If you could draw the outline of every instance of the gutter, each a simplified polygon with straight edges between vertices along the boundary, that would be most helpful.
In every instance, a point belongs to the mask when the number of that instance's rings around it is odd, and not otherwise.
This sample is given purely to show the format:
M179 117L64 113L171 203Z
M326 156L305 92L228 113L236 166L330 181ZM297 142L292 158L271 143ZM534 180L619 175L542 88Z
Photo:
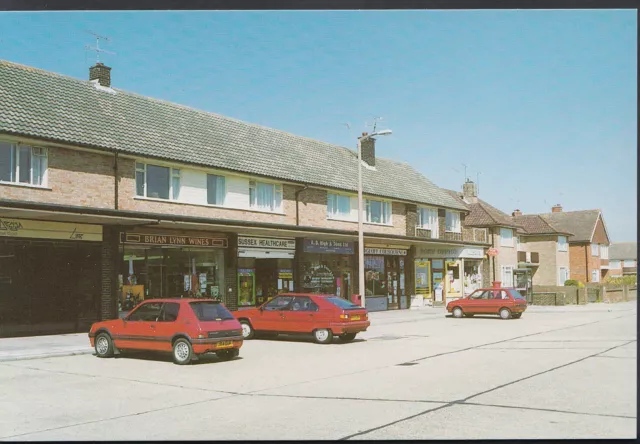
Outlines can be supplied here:
M303 188L298 190L295 192L296 212L296 226L299 226L299 196L301 193L309 188L309 187L310 186L305 184Z
M119 180L118 157L118 153L119 152L115 151L114 156L114 206L115 210L119 210Z

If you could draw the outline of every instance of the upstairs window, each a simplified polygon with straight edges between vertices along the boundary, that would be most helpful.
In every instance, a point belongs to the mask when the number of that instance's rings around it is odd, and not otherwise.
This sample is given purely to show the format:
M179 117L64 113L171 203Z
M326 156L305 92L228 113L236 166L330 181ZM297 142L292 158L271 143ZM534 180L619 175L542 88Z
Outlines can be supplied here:
M461 233L461 220L460 213L446 210L445 215L445 231L448 232Z
M0 181L4 182L17 183L39 186L44 186L48 163L48 154L46 148L35 147L19 144L13 144L5 142L0 142Z
M332 193L327 193L327 217L330 219L351 219L351 200L350 196L336 194Z
M627 268L636 267L636 260L630 259L632 260L624 260L623 263L623 267Z
M557 247L557 251L563 252L567 252L568 250L568 246L567 237L565 236L558 236Z
M603 259L609 259L608 252L608 246L606 245L600 245L600 258Z
M282 212L282 185L280 184L267 183L251 180L249 188L250 196L250 208L263 211L276 212Z
M594 256L598 256L599 254L599 245L597 244L591 244L591 255Z
M417 224L418 227L423 229L430 230L432 238L439 238L439 231L438 210L434 208L418 207L417 214L418 221Z
M365 212L366 210L366 222L371 223L380 224L391 225L391 213L392 215L391 206L392 206L391 202L366 199Z
M513 230L508 228L501 228L500 231L500 245L502 246L509 247L513 247L514 244L513 239Z
M136 163L136 195L142 197L172 200L179 200L180 190L180 169L141 163Z
M226 184L225 177L219 175L207 174L207 203L211 205L216 205L223 206L225 202L226 192Z

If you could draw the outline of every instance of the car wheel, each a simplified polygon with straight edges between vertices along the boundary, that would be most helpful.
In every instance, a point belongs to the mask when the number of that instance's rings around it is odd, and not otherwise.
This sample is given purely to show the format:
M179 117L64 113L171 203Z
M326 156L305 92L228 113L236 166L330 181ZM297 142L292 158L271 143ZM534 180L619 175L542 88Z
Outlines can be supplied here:
M329 329L318 329L314 331L314 338L317 343L322 344L328 344L332 342L333 336L332 331Z
M233 359L239 356L239 349L232 349L228 350L225 350L217 351L216 354L219 359L223 361L228 361Z
M356 333L347 333L339 336L340 340L343 342L350 342L354 340L356 336Z
M470 318L474 316L474 314L464 314L464 316Z
M512 314L512 318L517 319L519 319L520 318L522 314Z
M462 318L463 316L463 310L459 307L455 307L452 312L454 317L458 318Z
M173 360L175 364L182 365L189 364L193 358L193 349L190 342L183 338L179 338L174 342L173 347Z
M505 320L510 318L511 317L511 313L509 309L505 308L502 308L499 313L500 317Z
M244 339L247 340L252 339L255 335L255 331L249 322L250 321L242 320L240 323L242 327L242 334Z
M114 349L113 342L110 336L106 333L100 333L95 340L95 347L96 355L101 358L106 358L114 356Z

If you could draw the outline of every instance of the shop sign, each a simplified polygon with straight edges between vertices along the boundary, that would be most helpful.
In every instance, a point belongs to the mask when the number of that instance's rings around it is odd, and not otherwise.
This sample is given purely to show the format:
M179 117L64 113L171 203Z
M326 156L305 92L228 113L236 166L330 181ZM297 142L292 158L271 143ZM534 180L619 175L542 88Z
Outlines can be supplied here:
M322 253L345 254L354 254L354 242L330 240L325 240L305 239L304 244L304 252L313 253Z
M281 279L293 279L293 270L291 269L279 269L278 272L278 278Z
M364 255L386 255L407 256L407 250L401 249L376 248L375 248L364 248Z
M271 238L252 237L242 236L238 236L238 246L240 247L272 249L282 249L295 250L295 239Z
M332 271L327 267L323 265L317 265L305 271L303 278L304 288L314 288L318 289L325 286L329 286L334 285L334 276Z
M482 248L464 247L439 247L435 248L431 247L418 247L416 253L417 256L421 258L458 258L481 259L484 257L484 252Z
M136 233L121 233L121 243L152 245L167 245L184 246L207 247L227 247L227 238L217 238L196 236L176 235L141 234Z
M44 221L18 219L0 218L0 237L36 238L41 239L73 240L80 241L102 241L102 226L96 225Z
M490 256L497 256L498 254L498 250L494 248L489 248L487 252L487 255Z

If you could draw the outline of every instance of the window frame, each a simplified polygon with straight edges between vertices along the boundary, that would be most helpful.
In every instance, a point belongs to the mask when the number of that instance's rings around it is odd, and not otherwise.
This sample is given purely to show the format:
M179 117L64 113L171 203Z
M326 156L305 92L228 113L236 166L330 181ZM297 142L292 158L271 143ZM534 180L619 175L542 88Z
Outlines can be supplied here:
M45 188L47 187L48 179L48 169L49 149L44 147L6 141L0 141L9 146L9 158L10 176L9 180L0 180L0 184L7 184ZM20 181L20 160L21 156L19 155L21 147L29 149L29 178L28 182ZM36 159L40 159L40 183L35 183L34 178L34 167Z
M351 196L350 195L327 191L327 220L352 220ZM349 204L349 210L345 215L339 212L340 206L339 202L340 198L347 199ZM334 206L333 211L330 204L330 202L332 199L331 195L335 198L334 201Z
M249 209L253 211L257 211L273 213L282 213L283 211L284 200L283 191L283 184L281 183L272 182L254 179L249 179ZM257 192L259 185L268 185L273 187L273 202L269 208L258 206L258 194Z
M213 173L206 173L206 191L207 195L206 199L207 205L222 207L226 206L227 195L228 193L227 177L224 175ZM210 195L210 191L209 184L210 177L216 178L214 180L216 183L218 178L222 178L224 189L222 203L214 202L216 203L211 203L209 199ZM217 187L214 193L214 197L217 201ZM217 182L215 186L217 186Z
M461 220L461 212L457 211L449 210L445 210L445 233L462 233ZM453 228L449 224L449 218L450 214L453 218Z
M363 218L365 223L371 224L387 226L392 226L393 224L392 201L381 199L373 199L365 198L364 201L363 210L365 214ZM371 202L376 202L381 203L382 207L381 219L384 221L385 217L389 220L386 222L376 222L371 220Z
M423 206L418 206L417 215L417 227L423 229L431 231L431 238L436 240L439 236L439 225L438 208ZM435 218L431 217L431 222L426 224L424 220L425 216L424 212L432 215L435 214Z
M167 165L160 163L153 163L141 161L135 161L135 179L136 183L135 188L135 198L155 199L161 201L180 202L180 194L182 187L182 169L171 165ZM148 196L149 191L148 182L148 167L149 165L160 168L165 168L169 170L168 191L168 198L156 197L152 197ZM141 173L143 178L143 195L138 194L139 188L138 177L138 173ZM177 183L177 191L176 188L176 181Z
M600 281L600 274L599 270L595 269L591 271L591 282L595 283L599 283ZM594 277L595 275L595 279Z
M515 286L514 285L513 281L514 277L514 272L515 266L511 265L502 265L501 268L501 278L502 286L511 287ZM510 269L511 275L511 282L507 283L505 281L505 272Z
M570 268L565 266L559 266L558 269L558 286L564 286L565 281L570 279ZM561 279L562 273L564 269L566 272L565 276L566 276L565 280L563 282Z
M514 246L514 230L510 228L501 227L500 230L500 246L503 247L508 247L513 248ZM504 233L505 233L510 231L511 237L509 238L510 242L509 243L505 243L505 238Z
M557 251L560 252L568 252L568 238L569 237L560 235L557 239ZM561 242L561 239L564 239L564 242Z
M607 260L609 260L608 250L608 246L604 244L600 244L602 245L599 245L600 255L600 259Z
M591 243L591 256L594 257L598 257L599 255L599 245L596 243Z
M634 259L630 259L626 260L622 260L621 265L622 268L632 268L637 266L637 261ZM632 264L631 265L627 265L627 262L632 262Z

